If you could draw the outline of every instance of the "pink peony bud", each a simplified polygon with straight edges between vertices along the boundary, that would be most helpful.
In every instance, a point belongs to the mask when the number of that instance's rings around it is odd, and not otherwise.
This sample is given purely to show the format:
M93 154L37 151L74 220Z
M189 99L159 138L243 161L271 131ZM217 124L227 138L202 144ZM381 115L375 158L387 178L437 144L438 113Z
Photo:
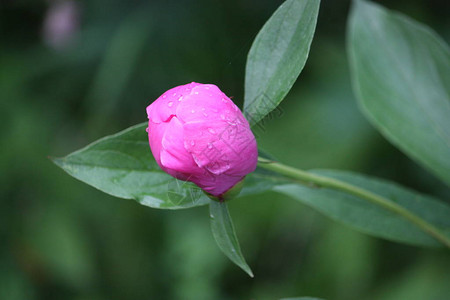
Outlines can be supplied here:
M177 179L191 181L208 193L219 198L244 178L249 173L255 170L257 162L257 146L256 141L247 121L236 105L216 86L212 84L203 84L192 82L192 83L176 87L167 91L146 108L149 120L148 133L150 148L159 166L166 172Z

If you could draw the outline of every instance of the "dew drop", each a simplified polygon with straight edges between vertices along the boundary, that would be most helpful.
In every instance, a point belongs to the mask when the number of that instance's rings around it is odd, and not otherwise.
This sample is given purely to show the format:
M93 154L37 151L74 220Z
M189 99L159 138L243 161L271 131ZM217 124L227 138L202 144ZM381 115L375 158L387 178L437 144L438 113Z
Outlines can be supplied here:
M203 113L203 114L206 118L208 115L207 113Z
M207 145L208 149L211 149L213 147L211 143L208 143L208 147Z
M238 107L234 105L233 107L234 111L238 111Z
M213 219L215 218L213 214L210 214L210 218Z
M193 146L195 145L195 141L192 140L190 143L192 147Z
M225 115L223 114L221 114L220 117L222 120L225 120Z
M209 90L209 86L206 86L205 89L208 90Z
M230 169L230 164L227 162L223 163L223 162L220 163L210 164L206 166L206 169L214 174L220 174Z
M224 98L220 99L223 101L221 102L226 102L228 101Z
M173 96L176 96L178 94L174 93L173 92Z
M164 94L162 97L162 98L166 98L168 96Z
M169 103L168 101L168 106L171 107L173 106L173 102L171 100Z
M144 129L147 131L145 132L149 132L149 128Z
M180 96L178 99L178 101L182 101L183 97L184 96Z
M192 111L191 109L191 113L195 113L195 112L194 108Z
M198 95L200 93L198 92L194 92L194 94Z
M216 133L215 132L215 130L211 128L209 128L208 131L212 134Z

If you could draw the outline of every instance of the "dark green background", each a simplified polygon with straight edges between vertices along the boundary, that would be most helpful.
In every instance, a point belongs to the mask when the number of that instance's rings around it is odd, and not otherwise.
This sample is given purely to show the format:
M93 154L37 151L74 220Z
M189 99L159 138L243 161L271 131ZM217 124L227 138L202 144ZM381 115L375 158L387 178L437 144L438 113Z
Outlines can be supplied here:
M42 42L42 25L49 1L1 0L0 5L0 228L0 299L255 299L259 300L306 295L331 299L406 299L444 300L450 298L450 258L446 250L416 248L369 237L329 220L297 202L275 194L235 200L229 204L244 254L256 277L251 279L222 255L211 236L207 207L181 211L164 211L147 208L132 201L113 198L71 178L49 161L46 156L63 156L101 137L146 120L145 107L170 87L190 82L215 83L241 106L246 55L257 32L281 1L187 1L137 1L99 0L81 1L81 27L71 46L63 50L52 49ZM281 107L282 115L266 121L264 128L256 128L259 144L283 162L302 168L333 168L357 171L397 181L416 190L449 199L450 190L384 140L370 125L359 111L351 91L345 49L345 25L350 1L324 1L321 6L317 31L306 67ZM448 41L450 37L449 1L385 1L380 2L429 25Z

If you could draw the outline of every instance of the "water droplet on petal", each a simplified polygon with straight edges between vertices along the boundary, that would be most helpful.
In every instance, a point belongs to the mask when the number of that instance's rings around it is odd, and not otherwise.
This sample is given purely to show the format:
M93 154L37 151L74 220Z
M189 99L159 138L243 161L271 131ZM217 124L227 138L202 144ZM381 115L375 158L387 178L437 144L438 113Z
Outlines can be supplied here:
M208 131L212 134L216 133L215 132L215 130L211 128L209 128Z
M149 132L149 128L144 129L147 131L145 132Z
M168 101L168 106L171 107L173 106L173 102L171 100L169 103Z
M166 98L168 96L164 94L162 97L162 98Z
M184 96L180 96L178 99L178 101L182 101L183 97Z
M194 108L192 111L191 109L191 113L195 113L195 112Z
M205 89L208 90L209 90L209 86L206 86Z
M221 114L220 117L222 120L225 120L225 115L223 114Z
M198 92L194 92L194 94L198 95L200 93Z
M211 143L208 143L208 147L207 145L208 149L211 149L213 147Z
M176 96L178 94L174 93L173 92L173 96Z
M203 113L203 114L206 118L208 115L207 113Z
M221 102L226 102L228 101L224 98L220 99L223 101Z
M238 111L238 107L234 105L233 107L234 111Z
M192 140L190 143L192 147L193 146L195 145L195 141Z
M227 162L219 161L221 162L215 162L207 165L206 168L209 171L214 174L221 174L225 172L229 169L230 169L230 164Z

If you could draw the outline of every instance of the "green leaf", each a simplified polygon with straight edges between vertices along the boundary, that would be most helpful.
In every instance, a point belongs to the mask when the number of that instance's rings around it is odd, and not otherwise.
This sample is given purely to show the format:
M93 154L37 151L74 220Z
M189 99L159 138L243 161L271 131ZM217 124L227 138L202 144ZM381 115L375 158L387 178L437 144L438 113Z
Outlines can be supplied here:
M291 197L319 211L334 220L339 221L365 233L390 240L420 246L442 246L439 242L429 235L401 216L361 198L339 191L326 188L309 187L299 184L288 184L275 187L274 190ZM423 195L390 182L349 172L328 170L316 170L310 172L323 176L340 180L364 189L395 202L416 215L426 222L441 230L446 235L450 237L450 206L430 196Z
M403 15L389 11L376 4L364 1L355 1L348 24L348 48L351 67L353 86L361 108L373 124L384 136L408 155L431 171L442 180L450 185L450 51L448 46L429 28Z
M283 177L276 173L258 167L254 172L247 175L244 182L244 186L238 197L245 196L261 194L267 191L271 190L276 186L292 182L292 181Z
M262 28L256 37L248 54L246 69L244 113L252 126L277 107L290 90L304 66L306 62L316 26L320 0L287 0L279 7Z
M211 227L214 238L217 244L224 254L233 262L243 270L251 277L253 277L253 274L250 268L247 264L242 254L236 235L232 221L227 208L227 204L224 202L211 201L210 206L210 213Z
M262 168L258 166L255 171L247 175L244 182L244 186L242 190L238 196L243 196L261 194L267 191L270 191L275 186L283 184L293 182L279 174ZM258 156L263 159L271 160L275 160L275 158L260 148L258 150Z
M140 203L154 208L169 209L177 209L188 208L207 204L211 201L197 186L191 183L177 180L162 171L152 156L149 146L145 129L148 124L142 123L113 135L105 137L93 143L82 149L62 158L53 158L54 162L72 176L104 192L117 197L128 199L134 199Z

